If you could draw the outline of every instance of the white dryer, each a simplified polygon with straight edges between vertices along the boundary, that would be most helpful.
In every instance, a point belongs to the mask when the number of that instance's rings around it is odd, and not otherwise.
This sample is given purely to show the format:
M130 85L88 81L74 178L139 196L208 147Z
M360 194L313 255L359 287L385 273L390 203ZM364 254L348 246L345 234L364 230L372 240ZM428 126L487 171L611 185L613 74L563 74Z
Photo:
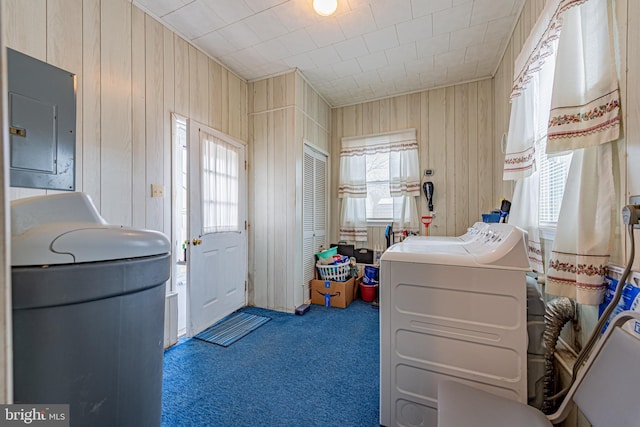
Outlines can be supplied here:
M453 379L522 402L527 403L527 318L526 273L529 269L525 233L514 225L494 223L474 233L474 237L463 241L425 238L406 240L389 248L381 258L379 295L380 301L380 424L386 426L437 426L437 383L444 378Z

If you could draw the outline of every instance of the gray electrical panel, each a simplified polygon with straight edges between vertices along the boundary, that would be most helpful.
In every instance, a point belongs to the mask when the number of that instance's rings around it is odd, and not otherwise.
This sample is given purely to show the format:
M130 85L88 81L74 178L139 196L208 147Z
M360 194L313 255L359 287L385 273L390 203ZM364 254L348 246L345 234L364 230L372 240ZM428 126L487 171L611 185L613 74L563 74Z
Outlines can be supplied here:
M10 136L10 186L75 191L76 79L76 75L11 49L7 49L9 130Z

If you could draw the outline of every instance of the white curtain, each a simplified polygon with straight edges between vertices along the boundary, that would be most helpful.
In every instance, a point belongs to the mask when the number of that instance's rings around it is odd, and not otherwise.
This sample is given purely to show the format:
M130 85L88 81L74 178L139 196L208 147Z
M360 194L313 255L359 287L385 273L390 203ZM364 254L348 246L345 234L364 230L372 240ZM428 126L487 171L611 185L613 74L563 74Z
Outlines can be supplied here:
M562 0L560 17L563 28L559 43L547 148L548 153L574 151L566 185L552 251L548 267L546 293L574 298L580 304L600 304L604 291L604 277L611 247L613 221L612 210L616 199L612 167L612 148L610 142L619 138L620 102L613 55L611 30L607 0L572 1Z
M532 30L514 64L514 81L511 96L511 111L505 156L503 180L517 180L531 175L535 170L535 142L547 136L547 120L549 116L550 94L554 71L557 48L557 42L561 28L561 23L557 18L562 0L547 0L544 8Z
M554 74L556 49L559 28L555 25L544 24L556 11L558 4L557 0L548 2L534 30L524 45L537 50L532 53L525 48L516 59L510 121L504 163L503 180L516 180L508 222L527 231L528 235L527 241L530 265L535 272L544 273L538 216L540 192L539 173L536 166L540 163L540 148L544 149L547 138L547 129Z
M508 220L509 224L516 225L527 231L527 245L529 261L531 268L538 273L544 273L544 266L542 252L542 248L538 223L539 181L539 172L536 171L530 176L517 180L515 185L511 208Z
M604 278L610 253L610 242L612 235L612 209L615 205L615 195L612 168L612 144L602 144L598 146L574 151L565 189L552 252L549 259L546 292L549 294L574 298L578 303L595 305L600 303L604 294Z
M511 110L503 172L503 180L517 180L531 175L535 168L535 126L532 119L535 115L535 106L536 102L535 98L536 92L531 84L529 88L521 93L511 101Z
M240 231L239 216L239 148L203 131L200 131L200 141L202 160L202 185L203 223L203 234L218 232Z
M558 54L554 82L552 107L549 124L549 140L547 152L554 153L593 146L618 139L620 120L620 100L613 53L613 38L610 30L608 9L610 1L606 0L573 1L563 0L561 7L562 32L558 48Z
M366 216L367 178L366 156L383 153L389 156L389 191L393 201L393 226L395 230L420 231L420 223L417 212L416 198L420 196L420 177L417 133L415 129L384 133L386 134L343 138L340 156L340 178L338 195L342 200L340 230L340 239L351 241L367 241L367 220Z
M522 180L517 183L509 221L528 229L532 238L537 241L536 234L526 225L538 220L532 211L537 209L534 182L536 141L546 142L546 154L573 153L547 273L547 293L575 298L578 303L598 304L602 297L606 265L608 260L612 235L612 207L615 199L610 142L619 138L620 99L617 86L608 0L547 0L545 7L515 63L511 121L505 156L504 179ZM532 117L543 117L548 100L542 99L545 93L552 93L548 121L530 122ZM543 83L548 69L552 72L553 90L549 91ZM540 132L540 123L547 126L547 133ZM530 262L534 269L538 259Z
M415 129L396 135L389 143L389 186L390 194L393 199L393 229L398 230L406 230L410 232L420 232L420 223L417 212L416 198L420 196L420 176L418 146Z
M340 171L338 195L342 200L339 235L340 240L355 241L367 241L366 201L367 192L366 181L366 152L363 140L343 138L340 156Z

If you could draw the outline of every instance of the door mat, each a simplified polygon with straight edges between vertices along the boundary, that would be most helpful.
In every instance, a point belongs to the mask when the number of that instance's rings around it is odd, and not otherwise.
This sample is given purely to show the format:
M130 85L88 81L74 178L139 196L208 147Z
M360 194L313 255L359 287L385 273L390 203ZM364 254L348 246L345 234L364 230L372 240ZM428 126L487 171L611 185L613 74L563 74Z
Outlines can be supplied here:
M224 319L198 334L194 336L194 338L222 346L227 347L261 326L270 320L270 318L241 312L237 312Z

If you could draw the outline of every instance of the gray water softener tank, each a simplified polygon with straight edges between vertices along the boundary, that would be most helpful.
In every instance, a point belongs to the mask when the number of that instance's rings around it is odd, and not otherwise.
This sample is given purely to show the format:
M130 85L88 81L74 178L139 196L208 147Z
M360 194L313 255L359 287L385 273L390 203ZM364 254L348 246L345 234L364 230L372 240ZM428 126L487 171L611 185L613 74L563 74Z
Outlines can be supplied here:
M88 195L77 192L15 200L11 205L14 396L15 403L36 404L70 404L70 426L159 426L161 422L165 284L170 274L170 243L162 233L110 225L100 216Z

